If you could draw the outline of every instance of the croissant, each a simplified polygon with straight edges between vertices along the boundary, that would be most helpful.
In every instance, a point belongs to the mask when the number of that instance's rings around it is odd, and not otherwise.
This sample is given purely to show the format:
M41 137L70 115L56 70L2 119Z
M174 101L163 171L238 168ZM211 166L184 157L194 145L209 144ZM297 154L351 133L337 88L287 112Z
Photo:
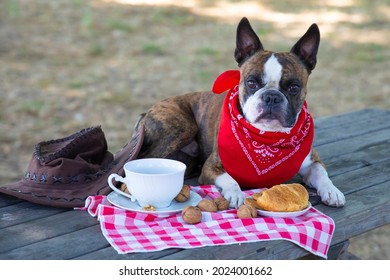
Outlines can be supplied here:
M281 185L276 185L269 189L265 190L255 196L256 202L260 209L268 211L279 212L292 212L302 210L308 207L309 203L309 196L308 192L305 187L300 184L279 184Z

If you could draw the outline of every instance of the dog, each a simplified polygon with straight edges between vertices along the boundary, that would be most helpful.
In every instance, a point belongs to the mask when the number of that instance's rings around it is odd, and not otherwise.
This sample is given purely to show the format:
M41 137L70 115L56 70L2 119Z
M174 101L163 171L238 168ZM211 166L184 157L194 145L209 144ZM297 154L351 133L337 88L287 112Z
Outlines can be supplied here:
M312 147L314 125L306 104L307 84L310 73L315 67L320 38L320 34L317 24L312 24L305 34L299 39L289 52L273 52L264 49L260 40L252 28L247 18L243 18L237 26L235 58L240 70L227 71L217 78L213 88L214 94L210 92L195 92L169 98L155 104L139 121L145 128L145 139L138 158L158 157L180 160L187 165L187 175L200 169L199 184L214 184L229 202L230 208L237 208L244 202L245 196L242 190L246 188L270 187L275 184L281 183L293 177L297 173L302 176L304 183L308 186L316 189L323 203L331 206L340 207L345 204L345 198L342 192L336 188L329 178L326 170L317 153Z

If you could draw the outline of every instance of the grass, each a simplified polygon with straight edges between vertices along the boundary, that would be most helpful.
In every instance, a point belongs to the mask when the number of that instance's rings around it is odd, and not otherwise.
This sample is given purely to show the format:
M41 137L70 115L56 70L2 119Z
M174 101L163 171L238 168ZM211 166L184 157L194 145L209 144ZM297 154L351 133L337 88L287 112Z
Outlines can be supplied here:
M45 101L41 100L32 100L30 101L25 101L21 102L18 106L20 111L31 115L39 116L39 114L47 105Z
M72 80L68 82L68 87L71 89L80 89L84 87L85 86L85 82L81 81L82 80L74 79L76 80Z
M367 44L361 44L358 46L356 46L355 50L352 51L350 56L351 60L358 62L379 62L379 63L386 60L390 60L389 55L386 51L388 50L388 47L381 45L373 43L369 43Z
M197 19L192 15L187 13L183 10L173 7L168 9L164 8L155 8L152 12L151 16L152 20L155 24L160 24L176 26L181 26L190 24L194 23Z
M159 45L152 43L148 43L143 45L141 50L143 54L150 55L163 55L164 53L163 48Z
M19 4L17 0L6 0L6 7L7 15L11 18L16 18L18 16L19 10Z
M96 57L102 55L104 52L105 48L103 44L96 42L91 44L87 50L87 54L92 57Z
M209 47L201 47L196 51L196 55L212 57L216 57L220 54L219 51L213 48Z
M115 18L111 18L106 21L106 25L111 29L113 30L117 30L128 33L134 32L135 28L130 23L125 20Z

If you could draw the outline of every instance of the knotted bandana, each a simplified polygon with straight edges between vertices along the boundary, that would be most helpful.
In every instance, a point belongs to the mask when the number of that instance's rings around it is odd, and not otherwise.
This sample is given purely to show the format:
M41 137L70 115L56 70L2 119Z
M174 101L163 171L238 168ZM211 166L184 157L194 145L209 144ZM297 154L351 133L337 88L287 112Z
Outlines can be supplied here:
M216 80L213 87L213 93L222 93L227 90L229 90L225 98L222 110L218 140L218 144L219 154L225 171L237 181L241 187L248 188L255 188L270 187L284 182L292 178L299 170L304 160L311 150L314 133L314 124L305 102L297 121L293 128L288 133L284 132L273 132L261 131L249 123L239 111L239 101L238 86L240 79L240 72L235 70L230 70L221 74Z

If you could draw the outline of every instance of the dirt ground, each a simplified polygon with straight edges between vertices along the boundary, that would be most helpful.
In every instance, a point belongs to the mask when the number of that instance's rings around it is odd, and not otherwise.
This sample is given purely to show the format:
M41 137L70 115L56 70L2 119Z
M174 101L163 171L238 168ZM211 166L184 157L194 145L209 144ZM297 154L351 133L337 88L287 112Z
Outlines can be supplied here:
M1 0L0 8L0 183L16 181L22 176L31 157L34 145L39 142L66 136L85 127L102 125L111 151L115 152L127 142L138 115L146 110L155 102L167 97L197 90L209 90L220 72L237 67L233 57L236 24L244 16L248 17L267 50L287 51L314 21L319 25L322 37L317 66L310 79L308 100L313 117L333 115L369 107L390 108L390 0L348 0L304 1L282 0L275 1L191 0L98 0L94 1L74 0ZM364 259L390 259L390 225L351 240L350 251Z

